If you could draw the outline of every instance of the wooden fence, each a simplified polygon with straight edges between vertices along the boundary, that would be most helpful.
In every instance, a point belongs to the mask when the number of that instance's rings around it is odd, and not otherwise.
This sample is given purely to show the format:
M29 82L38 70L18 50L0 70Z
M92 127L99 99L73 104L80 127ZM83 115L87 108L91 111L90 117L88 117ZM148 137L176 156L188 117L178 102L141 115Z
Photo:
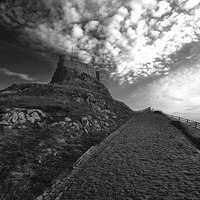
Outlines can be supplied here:
M197 129L200 129L200 123L198 122L193 121L191 120L176 116L172 115L167 115L169 118L174 119L176 120L184 123Z

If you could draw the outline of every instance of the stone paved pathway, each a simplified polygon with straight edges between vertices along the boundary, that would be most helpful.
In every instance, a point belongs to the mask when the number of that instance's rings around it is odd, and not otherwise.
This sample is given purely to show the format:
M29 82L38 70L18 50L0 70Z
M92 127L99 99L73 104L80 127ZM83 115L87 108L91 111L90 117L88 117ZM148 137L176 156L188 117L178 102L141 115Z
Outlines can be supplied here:
M161 115L153 113L140 113L130 122L128 126L115 136L113 140L91 161L85 164L83 168L69 187L61 193L58 199L63 200L69 199L70 200L93 200L127 200L131 199L142 200L150 199L155 200L164 200L183 199L200 200L200 155L196 149L183 135L183 134L170 124L170 120Z

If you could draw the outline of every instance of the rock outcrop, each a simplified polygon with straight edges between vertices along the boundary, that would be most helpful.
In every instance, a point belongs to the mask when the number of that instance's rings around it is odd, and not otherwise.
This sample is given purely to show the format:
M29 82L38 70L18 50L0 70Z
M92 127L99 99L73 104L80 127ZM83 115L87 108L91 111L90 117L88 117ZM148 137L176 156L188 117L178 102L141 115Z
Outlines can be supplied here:
M11 129L15 127L15 126L19 128L24 128L27 126L20 126L28 123L34 123L41 120L47 116L40 110L38 109L34 109L16 108L13 109L7 108L4 113L0 114L0 125L2 125L5 127L3 128L7 128Z

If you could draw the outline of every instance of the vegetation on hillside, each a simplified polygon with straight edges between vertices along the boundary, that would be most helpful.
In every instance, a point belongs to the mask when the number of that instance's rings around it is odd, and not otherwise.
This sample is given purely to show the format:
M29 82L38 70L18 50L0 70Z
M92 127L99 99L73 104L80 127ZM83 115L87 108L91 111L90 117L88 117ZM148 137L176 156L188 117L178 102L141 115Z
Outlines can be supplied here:
M14 85L7 89L0 92L0 114L5 112L5 108L22 108L31 109L29 108L39 109L44 112L47 116L44 121L24 124L25 128L14 127L9 129L0 124L0 200L31 200L43 193L44 190L51 186L59 175L64 172L68 174L71 172L73 165L79 157L91 147L101 142L111 133L117 129L133 116L133 111L124 104L111 98L94 93L91 91L66 86L27 84L22 85ZM79 124L80 129L72 127L63 127L58 124L66 117L70 118L73 123ZM91 124L84 129L81 120L84 116L91 120Z
M40 128L36 125L32 125L28 130L8 130L1 132L0 139L0 172L1 194L0 199L4 200L19 199L32 199L36 194L36 196L42 193L45 188L51 186L53 180L64 170L70 171L74 162L90 147L99 143L107 136L104 132L92 133L88 135L81 135L80 137L74 138L69 137L69 133L60 130L55 128Z
M173 120L169 119L171 120L171 124L183 133L188 140L193 143L196 148L200 150L200 130L196 129L195 128L185 124L181 122L176 120ZM166 114L161 111L157 110L154 110L153 113L154 113L168 117Z
M166 116L162 111L158 110L154 110L153 113L154 113Z
M190 127L186 125L179 121L172 121L171 124L183 133L186 137L187 138L194 144L196 148L200 150L200 130L198 130L192 127Z

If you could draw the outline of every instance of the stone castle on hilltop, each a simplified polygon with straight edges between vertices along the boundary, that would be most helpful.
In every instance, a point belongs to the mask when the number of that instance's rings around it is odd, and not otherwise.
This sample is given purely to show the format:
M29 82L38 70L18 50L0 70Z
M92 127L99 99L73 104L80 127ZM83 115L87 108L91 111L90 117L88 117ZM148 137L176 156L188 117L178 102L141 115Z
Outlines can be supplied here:
M86 64L81 62L77 59L72 56L62 55L60 55L56 70L55 71L50 83L48 84L64 85L73 87L77 88L87 89L85 90L90 91L112 98L112 97L109 92L105 85L101 82L100 81L100 75L99 71L96 70L96 66L91 64Z
M94 66L90 64L86 64L79 61L74 57L70 57L65 55L60 55L59 57L59 61L57 65L58 70L60 68L66 67L64 68L67 68L76 69L89 75L95 78L99 81L100 81L100 73L97 69L96 71Z

